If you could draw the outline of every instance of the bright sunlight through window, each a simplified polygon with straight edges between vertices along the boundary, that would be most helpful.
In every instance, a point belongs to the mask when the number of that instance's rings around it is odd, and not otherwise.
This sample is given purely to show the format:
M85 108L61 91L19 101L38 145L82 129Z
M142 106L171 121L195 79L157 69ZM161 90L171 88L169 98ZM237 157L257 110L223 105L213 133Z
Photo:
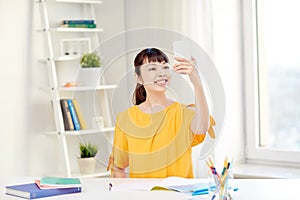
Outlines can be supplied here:
M259 3L257 8L258 10L257 21L258 25L257 29L259 69L259 101L260 123L260 138L259 143L261 147L283 150L300 151L300 28L299 24L300 14L300 1L294 0L264 0L263 3Z

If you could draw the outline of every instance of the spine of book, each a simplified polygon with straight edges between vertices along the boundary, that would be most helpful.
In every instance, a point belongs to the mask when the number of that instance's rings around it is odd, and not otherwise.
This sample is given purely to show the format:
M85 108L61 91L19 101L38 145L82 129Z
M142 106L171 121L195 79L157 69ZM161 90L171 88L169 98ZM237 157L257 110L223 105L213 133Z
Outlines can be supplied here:
M77 114L76 113L72 100L73 99L69 99L67 100L69 108L73 122L74 126L74 130L79 130L81 129Z
M95 23L94 20L90 19L91 20L62 20L61 24L94 24Z
M82 129L87 129L86 121L85 120L81 111L78 101L75 99L73 99L73 104L78 117L81 128Z
M75 193L77 193L81 192L81 187L73 187L71 188L60 188L56 189L42 190L36 190L36 191L31 193L30 195L30 199L35 199L44 197L48 197L60 195Z
M35 183L24 183L26 184L8 186L4 187L6 188L6 194L10 195L24 198L29 199L34 199L38 198L54 196L59 195L75 193L81 192L81 185L80 187L60 188L56 188L44 190L40 189Z
M65 24L61 25L61 27L72 28L96 28L96 24Z
M61 99L60 101L63 117L64 124L65 128L66 131L70 130L70 131L74 130L74 127L71 115L68 104L67 99Z

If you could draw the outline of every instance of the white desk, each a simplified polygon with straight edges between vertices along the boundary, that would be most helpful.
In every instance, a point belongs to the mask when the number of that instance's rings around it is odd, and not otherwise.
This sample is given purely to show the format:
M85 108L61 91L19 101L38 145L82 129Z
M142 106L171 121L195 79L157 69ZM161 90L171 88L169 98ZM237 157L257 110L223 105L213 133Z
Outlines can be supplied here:
M43 199L79 200L110 199L108 200L121 199L128 199L133 200L137 199L150 200L155 200L159 199L166 200L189 200L193 199L196 200L207 199L207 195L195 196L188 196L180 193L167 191L108 191L108 183L113 182L115 186L124 182L129 182L131 181L144 183L149 181L158 182L160 179L122 179L100 178L89 178L87 179L81 179L82 185L82 192L80 193L71 194L42 198ZM299 199L299 193L300 179L235 179L234 184L240 189L233 194L234 200L274 200L295 199ZM0 177L0 200L11 200L22 199L13 196L5 195L5 186L8 185L20 184L29 182L33 182L34 178L28 177ZM203 182L207 180L199 180Z

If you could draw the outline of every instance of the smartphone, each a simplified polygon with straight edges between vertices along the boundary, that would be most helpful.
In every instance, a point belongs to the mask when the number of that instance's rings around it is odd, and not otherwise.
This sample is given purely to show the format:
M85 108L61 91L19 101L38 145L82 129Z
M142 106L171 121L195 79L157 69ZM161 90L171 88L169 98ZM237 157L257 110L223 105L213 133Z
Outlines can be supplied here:
M184 40L178 40L173 42L173 52L175 57L179 57L184 58L188 60L191 60L192 54L191 45L188 41Z

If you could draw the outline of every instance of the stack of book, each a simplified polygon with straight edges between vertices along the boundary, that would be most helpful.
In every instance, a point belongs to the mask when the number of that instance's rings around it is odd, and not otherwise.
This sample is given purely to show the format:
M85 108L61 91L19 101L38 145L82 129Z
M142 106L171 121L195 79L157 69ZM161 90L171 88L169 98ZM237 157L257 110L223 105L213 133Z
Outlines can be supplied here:
M82 185L81 184L80 179L76 178L70 178L48 177L43 177L38 180L34 180L34 182L32 183L28 183L16 185L6 186L6 194L9 195L25 198L29 199L33 199L52 196L68 194L81 192Z
M82 113L81 111L78 103L77 100L73 99L61 99L60 101L62 112L64 122L65 130L68 131L79 130L86 129L87 127L87 126Z
M72 28L96 28L96 25L94 20L92 19L83 19L81 20L63 20L61 21L61 25L60 25L61 27Z

